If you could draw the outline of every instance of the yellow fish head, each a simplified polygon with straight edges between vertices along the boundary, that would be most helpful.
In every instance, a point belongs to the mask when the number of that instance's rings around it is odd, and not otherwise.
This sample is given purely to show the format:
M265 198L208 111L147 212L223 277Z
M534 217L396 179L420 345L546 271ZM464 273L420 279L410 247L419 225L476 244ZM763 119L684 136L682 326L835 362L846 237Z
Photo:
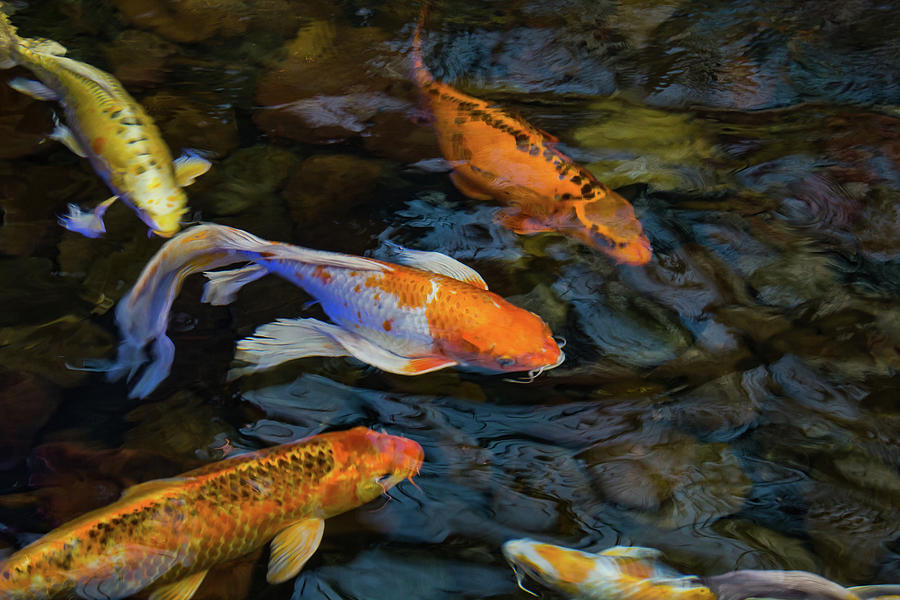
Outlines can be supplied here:
M589 579L595 567L597 557L592 554L527 539L509 540L502 547L503 555L515 571L521 588L521 574L527 575L549 587L573 594Z
M373 500L403 480L410 479L418 473L424 458L424 451L418 443L410 439L378 432L362 427L358 427L348 431L330 434L336 463L338 467L324 494L323 505L337 513Z
M180 231L182 227L181 218L188 211L184 206L185 198L180 203L176 203L177 208L174 210L161 211L149 210L140 210L141 218L151 228L151 234L166 238L171 237ZM184 197L183 192L180 196Z

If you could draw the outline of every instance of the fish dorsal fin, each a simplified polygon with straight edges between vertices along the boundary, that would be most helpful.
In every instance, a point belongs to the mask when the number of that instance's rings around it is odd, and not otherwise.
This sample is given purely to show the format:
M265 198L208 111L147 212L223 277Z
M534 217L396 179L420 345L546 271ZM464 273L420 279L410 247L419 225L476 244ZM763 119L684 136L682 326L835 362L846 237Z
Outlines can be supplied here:
M150 493L170 488L174 486L185 482L187 480L182 477L167 478L152 480L131 486L123 490L120 500L131 499L143 494Z
M320 543L324 530L324 519L311 518L296 522L281 531L273 540L271 546L271 556L266 579L273 584L286 581L296 576L304 565L317 549Z
M663 555L660 550L653 548L633 546L616 546L606 549L598 553L599 555L626 559L648 561L656 561Z
M89 80L94 82L109 94L114 96L127 95L120 82L111 75L88 64L65 57L60 56L57 59L59 65L69 71Z
M197 155L187 152L174 161L173 166L175 174L176 182L180 187L186 187L192 184L196 178L206 173L211 166L211 162Z
M149 600L188 600L194 595L204 579L208 571L204 570L193 574L177 581L163 586L157 589L150 595Z
M442 253L408 249L392 242L386 242L387 247L395 254L391 258L399 264L447 276L469 284L487 291L488 286L481 276L472 268Z
M26 47L33 52L36 53L55 56L64 56L67 52L67 48L56 41L45 38L23 38L22 40Z

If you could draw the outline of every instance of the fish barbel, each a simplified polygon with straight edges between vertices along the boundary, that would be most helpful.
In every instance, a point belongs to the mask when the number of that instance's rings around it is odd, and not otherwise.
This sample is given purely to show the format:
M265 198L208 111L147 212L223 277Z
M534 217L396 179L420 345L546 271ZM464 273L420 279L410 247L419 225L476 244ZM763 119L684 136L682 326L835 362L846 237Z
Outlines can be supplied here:
M401 481L417 474L423 461L423 450L415 441L358 427L347 431L322 434L299 441L243 454L167 479L149 481L125 490L121 499L63 525L0 562L0 597L9 600L48 600L59 597L76 597L88 600L123 598L145 589L153 590L149 600L189 600L211 567L246 554L272 540L267 579L274 584L292 579L316 550L323 534L324 520L371 501Z
M520 588L523 575L527 575L549 587L559 590L578 600L781 600L887 600L900 595L900 585L875 585L846 588L815 574L803 571L759 570L741 570L708 577L684 576L660 561L661 552L653 548L618 546L595 553L591 553L526 539L506 541L501 550L515 572Z
M452 166L451 180L464 195L477 200L497 200L507 205L507 211L502 220L503 224L517 233L557 232L607 254L621 264L642 265L650 261L652 250L630 203L555 148L556 139L520 118L489 102L467 95L448 85L435 80L423 62L421 35L428 9L427 2L419 17L412 46L413 78L420 91L424 103L433 116L433 124L443 156Z
M316 299L333 323L310 319L282 319L259 328L253 336L238 342L237 358L252 364L231 374L237 375L275 366L286 361L309 356L352 356L377 368L397 374L417 375L456 365L494 372L528 371L531 379L564 361L564 355L546 323L538 316L514 305L490 291L478 272L445 255L393 246L396 263L266 241L240 229L205 223L186 230L165 244L149 262L136 283L116 308L116 319L122 338L116 362L107 369L110 380L134 374L146 360L144 348L150 344L153 358L130 395L144 398L169 374L175 347L165 334L170 308L184 278L193 273L248 260L253 264L236 270L209 272L203 300L215 304L229 304L242 286L271 272L299 286Z
M131 206L154 234L168 238L181 229L181 217L187 212L187 197L182 189L208 170L211 163L195 155L187 154L174 161L154 122L113 76L88 64L65 57L66 49L55 41L20 38L6 16L0 11L0 69L19 65L31 71L39 81L19 77L8 82L14 89L39 100L56 100L63 106L67 126L58 123L50 137L59 140L79 156L87 157L95 171L101 176L115 195L100 204L92 211L86 212L76 205L69 204L69 214L59 220L67 229L95 238L105 232L103 216L108 207L119 197Z

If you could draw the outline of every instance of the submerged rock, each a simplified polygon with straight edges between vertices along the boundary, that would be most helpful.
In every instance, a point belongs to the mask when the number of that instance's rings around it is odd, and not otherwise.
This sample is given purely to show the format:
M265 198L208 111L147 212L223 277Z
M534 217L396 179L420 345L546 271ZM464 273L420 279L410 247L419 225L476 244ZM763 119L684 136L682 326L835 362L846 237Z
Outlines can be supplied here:
M651 424L645 427L592 447L581 455L595 479L596 486L611 501L630 509L642 512L649 521L662 528L695 527L739 511L752 483L727 445L720 443L703 444L690 437L672 431L658 430Z
M37 375L62 387L73 387L85 379L89 373L71 369L67 365L80 366L85 359L101 358L112 348L112 336L105 330L87 320L71 315L67 315L44 324L0 328L0 358L7 367Z
M35 435L52 417L60 401L59 389L39 377L31 374L0 368L0 414L4 415L0 423L0 470L10 469L29 454Z
M184 150L200 151L207 155L224 156L238 147L238 135L236 118L233 107L227 104L222 104L220 99L213 95L194 94L189 97L174 94L167 91L162 91L150 96L142 98L141 103L159 127L166 143L172 152L173 158L177 158ZM189 195L204 182L202 176L195 184L185 190Z
M179 51L178 46L150 32L128 29L119 34L113 42L105 48L105 54L112 68L112 74L126 87L130 84L158 84L165 80L167 75L166 66L167 58Z

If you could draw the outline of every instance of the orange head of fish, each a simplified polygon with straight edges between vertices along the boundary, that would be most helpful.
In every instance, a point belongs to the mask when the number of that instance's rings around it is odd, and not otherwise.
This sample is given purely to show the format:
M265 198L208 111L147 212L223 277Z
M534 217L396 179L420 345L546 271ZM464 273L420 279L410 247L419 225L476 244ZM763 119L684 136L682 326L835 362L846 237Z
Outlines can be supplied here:
M592 199L580 199L562 204L566 207L555 215L556 225L560 231L577 239L589 246L607 254L621 264L636 265L646 264L650 260L652 253L650 242L644 233L640 222L635 216L633 206L618 194L600 184L596 184Z
M177 187L165 198L155 198L152 202L134 203L140 217L150 229L152 234L166 238L171 237L180 231L182 227L181 221L184 214L188 212L186 206L187 198L185 193Z
M528 539L519 539L505 542L502 548L503 555L513 568L521 586L522 573L548 586L572 594L577 593L579 587L589 580L595 567L597 556L576 550L539 542Z
M453 338L444 340L442 344L446 353L465 365L497 372L516 372L527 371L536 373L558 366L564 359L564 355L547 324L536 314L515 306L493 293L486 292L477 305L464 315Z
M325 434L331 445L335 460L335 467L321 504L326 511L341 512L373 500L400 482L418 474L424 459L424 451L418 443L408 438L377 432L361 426L347 431Z

